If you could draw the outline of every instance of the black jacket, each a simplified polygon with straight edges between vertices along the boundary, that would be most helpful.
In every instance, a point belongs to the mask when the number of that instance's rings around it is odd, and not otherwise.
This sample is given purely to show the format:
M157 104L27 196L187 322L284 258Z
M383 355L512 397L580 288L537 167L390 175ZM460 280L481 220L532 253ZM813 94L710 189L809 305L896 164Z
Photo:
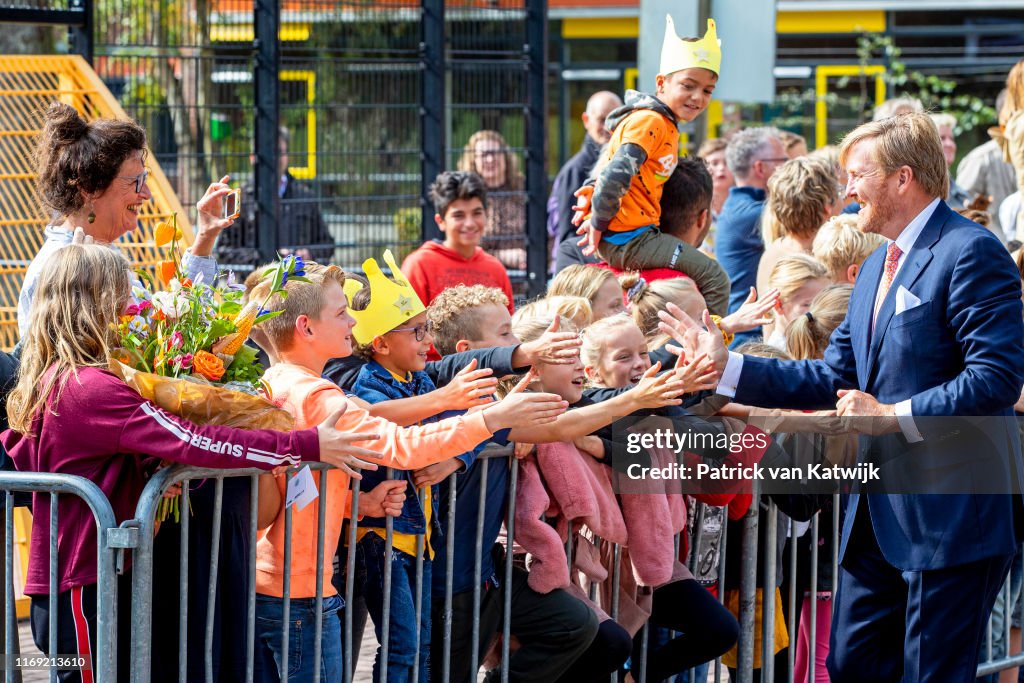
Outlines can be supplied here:
M280 202L280 220L278 226L278 246L294 251L300 248L308 248L314 261L326 263L332 259L335 241L324 222L319 209L319 200L309 187L298 181L289 174L286 181L285 191ZM244 185L241 212L236 224L220 234L216 249L216 257L221 264L256 266L263 262L257 249L256 205L254 184L251 180Z

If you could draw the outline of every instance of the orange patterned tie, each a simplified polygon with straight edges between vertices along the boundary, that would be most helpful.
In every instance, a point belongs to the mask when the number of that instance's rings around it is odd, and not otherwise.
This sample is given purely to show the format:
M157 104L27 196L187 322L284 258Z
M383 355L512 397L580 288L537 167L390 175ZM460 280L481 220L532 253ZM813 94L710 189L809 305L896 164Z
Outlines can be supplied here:
M886 258L884 266L884 270L879 289L874 317L877 317L878 312L891 286L894 279L902 252L895 242L891 242L887 248Z

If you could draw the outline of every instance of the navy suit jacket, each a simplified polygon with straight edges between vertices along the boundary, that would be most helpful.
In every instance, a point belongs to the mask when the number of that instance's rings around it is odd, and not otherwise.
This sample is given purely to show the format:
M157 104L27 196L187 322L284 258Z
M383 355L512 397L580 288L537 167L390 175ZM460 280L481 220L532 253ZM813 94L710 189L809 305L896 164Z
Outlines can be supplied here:
M902 433L862 438L859 459L875 461L882 453L897 451L937 482L937 491L944 482L962 492L979 458L990 460L1017 492L1024 489L1020 442L1012 410L1024 383L1024 332L1020 277L1008 253L992 233L939 203L905 260L880 307L873 335L870 324L886 255L882 246L865 261L856 281L845 320L834 332L822 361L783 361L746 357L735 395L738 402L769 407L813 409L835 407L838 389L860 389L891 405L908 399L924 441L908 444ZM915 571L948 567L1013 552L1019 541L1015 520L1023 509L1020 494L983 495L919 493L901 494L851 494L839 552L844 553L861 496L866 497L877 541L886 560L898 569ZM935 449L948 435L938 433L952 420L927 420L923 416L1006 416L985 421L985 433L953 438L955 448ZM922 302L895 316L896 294L902 285Z

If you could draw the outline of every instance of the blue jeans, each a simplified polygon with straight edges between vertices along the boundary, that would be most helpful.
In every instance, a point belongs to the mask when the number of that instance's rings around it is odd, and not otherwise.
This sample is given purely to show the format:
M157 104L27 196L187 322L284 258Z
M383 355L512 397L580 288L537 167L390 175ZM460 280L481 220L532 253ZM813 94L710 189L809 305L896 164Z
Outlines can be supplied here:
M283 620L283 603L282 598L256 594L256 607L254 681L261 683L279 683L282 659L281 640ZM288 680L298 683L310 683L313 679L316 618L314 598L297 598L290 601L288 636ZM339 595L323 597L320 678L321 683L341 681L342 676L341 622L339 612L345 604Z
M431 563L428 558L423 560L422 601L419 629L419 649L417 653L416 602L416 558L393 548L390 559L391 579L387 668L387 683L415 683L412 678L414 662L419 661L418 683L429 683L431 623ZM357 549L357 580L361 580L367 609L373 621L378 644L383 642L383 616L385 540L374 533L368 533L359 542ZM373 683L380 683L381 650L379 648L373 670Z

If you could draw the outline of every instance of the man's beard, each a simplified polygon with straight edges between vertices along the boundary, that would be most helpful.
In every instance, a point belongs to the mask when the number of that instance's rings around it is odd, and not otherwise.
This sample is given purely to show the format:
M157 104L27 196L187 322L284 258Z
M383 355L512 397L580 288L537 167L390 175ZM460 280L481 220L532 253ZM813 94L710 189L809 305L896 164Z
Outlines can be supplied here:
M867 233L882 234L882 230L890 223L896 212L894 203L888 197L880 196L878 198L868 203L869 209L867 214L863 211L858 214L858 228L863 232Z

